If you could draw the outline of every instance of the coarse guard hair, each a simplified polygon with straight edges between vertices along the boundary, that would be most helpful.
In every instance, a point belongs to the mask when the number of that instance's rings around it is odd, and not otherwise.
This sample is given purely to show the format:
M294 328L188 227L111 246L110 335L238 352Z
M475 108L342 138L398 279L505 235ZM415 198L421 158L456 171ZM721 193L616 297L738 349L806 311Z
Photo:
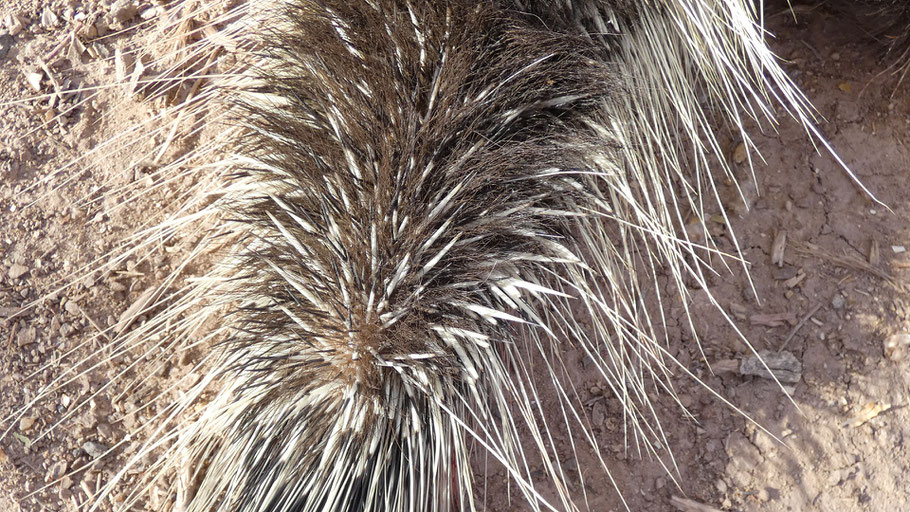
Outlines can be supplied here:
M144 456L160 456L122 505L126 509L142 499L156 481L167 480L168 507L185 512L436 511L481 509L471 464L477 447L501 464L534 511L586 509L586 491L571 492L566 476L581 456L593 459L609 474L563 359L568 347L585 355L622 406L627 445L675 469L651 396L672 391L675 374L693 375L670 354L658 282L669 282L684 308L689 288L704 288L715 264L737 264L743 256L720 251L705 228L706 211L716 209L730 226L714 181L733 176L716 131L722 124L750 150L749 124L774 127L777 108L790 115L825 147L807 100L787 77L764 42L760 3L749 0L579 0L573 1L249 0L208 23L211 35L180 48L153 96L173 92L174 75L205 76L226 48L237 62L200 93L194 85L178 112L204 112L226 129L192 154L161 166L160 176L196 173L192 195L167 220L128 239L109 266L191 230L200 240L159 288L138 301L135 313L154 312L142 325L120 322L109 350L117 356L135 355L136 382L187 351L205 349L180 385L161 393L142 448L98 496L99 503ZM33 403L92 368L83 361L59 377ZM177 288L177 273L196 266L206 269L197 279ZM540 464L551 483L547 495L535 486L532 468ZM187 14L172 16L164 32L184 26ZM569 431L569 448L554 441L553 429ZM556 406L544 409L542 395L555 396ZM137 363L153 356L159 362L146 369Z

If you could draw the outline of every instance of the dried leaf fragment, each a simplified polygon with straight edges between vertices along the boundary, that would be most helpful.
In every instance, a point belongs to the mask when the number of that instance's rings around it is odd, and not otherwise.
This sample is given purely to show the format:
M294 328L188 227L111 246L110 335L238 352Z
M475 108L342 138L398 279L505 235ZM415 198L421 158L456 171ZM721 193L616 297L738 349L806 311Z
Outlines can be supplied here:
M880 244L876 238L871 240L868 256L868 262L872 265L879 265L881 260L880 251Z
M888 403L869 402L851 419L842 424L842 428L849 426L855 428L859 427L883 413L891 409L892 405Z
M779 267L783 267L784 263L784 256L787 240L787 234L786 230L780 230L775 235L771 248L771 262Z

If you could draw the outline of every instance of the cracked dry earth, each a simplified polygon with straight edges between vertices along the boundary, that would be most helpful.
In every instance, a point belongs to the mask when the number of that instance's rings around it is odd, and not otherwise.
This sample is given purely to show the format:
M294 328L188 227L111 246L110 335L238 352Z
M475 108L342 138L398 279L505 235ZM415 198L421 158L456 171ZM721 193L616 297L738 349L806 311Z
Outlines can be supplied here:
M755 184L733 139L727 141L745 196L739 197L732 182L719 184L733 214L729 227L717 216L709 225L724 251L734 251L729 230L735 231L752 278L735 265L710 279L710 290L756 349L783 355L795 374L790 400L773 381L740 371L749 352L704 295L696 292L690 304L710 370L687 333L683 307L667 310L672 354L714 389L756 420L752 424L685 377L677 383L680 399L698 420L685 419L671 399L657 401L677 467L669 476L655 460L641 459L624 445L617 401L606 397L579 354L564 354L607 462L631 510L892 511L910 509L910 454L905 440L910 434L910 312L906 290L910 283L910 149L910 87L885 74L881 46L822 8L800 13L798 25L791 16L771 13L768 20L775 50L818 109L824 134L883 205L867 198L824 151L816 152L806 134L792 123L768 127L756 139L765 162L757 164ZM116 154L78 170L54 172L116 133L152 115L152 109L118 88L103 90L84 103L87 93L48 98L54 90L107 84L118 73L108 56L146 44L131 27L154 21L156 2L139 2L135 12L118 17L110 0L4 0L0 6L0 229L0 417L6 417L28 401L66 364L63 355L84 356L103 347L105 338L97 333L113 324L175 265L166 253L131 260L108 273L81 275L70 288L54 293L64 277L101 258L122 238L188 187L192 178L162 185L125 209L104 192L135 181L154 183L154 177L132 169L130 154ZM129 435L155 410L138 412L147 393L119 385L97 392L123 369L124 361L110 360L81 377L10 425L10 434L0 440L0 511L81 511L136 447ZM622 504L598 467L582 457L582 474L568 477L592 510L622 510ZM525 510L525 504L494 467L482 489L488 510ZM102 30L80 36L90 49L73 57L69 44L87 19ZM155 494L133 509L159 510ZM16 317L21 306L41 297L38 306ZM122 494L99 504L108 511ZM113 446L110 456L95 456ZM558 444L567 434L556 432Z

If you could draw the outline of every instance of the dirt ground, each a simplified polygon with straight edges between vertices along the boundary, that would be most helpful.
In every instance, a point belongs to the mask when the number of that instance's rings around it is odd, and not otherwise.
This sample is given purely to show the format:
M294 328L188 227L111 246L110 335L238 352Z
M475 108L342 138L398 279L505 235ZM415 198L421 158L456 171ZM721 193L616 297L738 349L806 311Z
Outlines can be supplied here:
M765 161L755 166L759 194L746 193L747 211L729 183L720 184L734 214L731 227L714 221L711 228L725 250L733 250L728 230L735 232L749 266L757 299L744 272L736 266L711 278L710 290L757 350L789 353L801 365L801 377L787 395L771 380L742 374L737 368L750 352L701 292L690 303L710 371L686 330L683 307L667 310L672 354L712 388L754 418L752 423L683 376L676 385L681 400L698 419L691 422L669 398L658 403L677 468L668 475L659 463L625 447L615 400L605 397L579 354L566 355L608 465L631 510L692 511L679 498L725 511L910 511L910 374L907 370L910 348L910 229L910 147L910 83L898 87L896 77L881 73L889 61L882 47L854 22L819 8L799 10L799 23L778 9L767 14L773 45L788 71L818 108L822 130L845 161L882 203L869 200L826 151L816 152L809 137L793 121L765 127L755 139ZM158 183L154 174L134 162L136 152L99 157L89 151L107 138L154 114L155 105L140 104L121 88L56 96L55 91L105 84L122 72L109 58L118 48L127 53L148 43L121 29L155 21L157 2L144 2L136 12L121 13L110 0L3 0L0 17L0 418L10 417L61 371L60 361L89 354L105 344L100 331L116 323L123 312L176 265L166 254L129 260L108 272L86 274L79 269L105 261L123 235L157 218L156 211L179 196L189 182ZM130 431L155 411L132 415L146 397L120 383L104 388L125 367L122 361L106 360L22 416L0 425L8 434L0 437L0 511L82 511L131 451ZM610 483L593 464L569 479L593 511L623 510ZM487 510L526 510L523 502L495 468L487 476ZM106 193L136 182L161 185L128 208L117 208L121 195ZM101 20L93 47L73 50L71 34ZM745 190L752 190L749 171L742 164L737 169ZM783 258L773 264L772 258L784 235ZM165 136L159 133L143 143L154 148ZM20 316L12 315L39 298L37 306ZM730 140L731 159L737 160L737 140ZM159 509L154 492L146 510ZM94 458L110 448L115 457ZM123 494L101 504L104 511Z

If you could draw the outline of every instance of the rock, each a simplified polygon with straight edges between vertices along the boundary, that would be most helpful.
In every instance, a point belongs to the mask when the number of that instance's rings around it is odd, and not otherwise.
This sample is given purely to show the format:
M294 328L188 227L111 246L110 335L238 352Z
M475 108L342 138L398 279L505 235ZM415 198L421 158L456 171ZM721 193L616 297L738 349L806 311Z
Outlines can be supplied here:
M107 447L99 443L88 441L82 444L83 451L92 458L96 459L102 456L107 451Z
M67 312L75 316L79 314L81 310L80 309L78 303L72 300L68 300L65 305L64 308Z
M910 346L910 334L902 333L890 336L884 340L883 349L885 357L893 361L899 361L905 358L908 346Z
M135 62L134 57L131 53L124 53L121 48L117 47L114 54L115 72L117 81L121 82L126 79L133 67Z
M29 268L23 265L19 264L12 264L9 269L8 275L10 279L17 279L21 277L26 274L29 270Z
M778 353L767 351L760 351L758 357L751 355L744 358L741 362L739 371L741 375L749 375L769 379L775 379L781 382L788 383L798 383L801 379L802 366L800 362L791 352L785 351Z
M150 20L158 16L161 11L161 7L151 7L147 8L140 13L140 17L144 20Z
M124 25L138 13L138 9L131 0L118 0L111 6L110 11L111 18L117 23Z
M744 163L748 156L748 150L744 143L740 142L735 148L733 154L733 158L734 162L738 165Z
M17 336L17 343L19 347L24 347L32 344L36 341L37 335L37 331L35 327L31 326L31 327L21 329Z
M835 469L830 472L827 479L826 487L832 488L840 484L844 481L844 475L849 473L848 467L843 469Z
M0 61L6 58L8 54L14 43L14 39L11 35L4 33L0 33Z
M93 414L99 421L103 421L109 418L113 410L111 403L106 397L99 395L89 400L89 407Z
M102 438L109 439L112 437L113 431L111 425L107 423L101 422L96 427L97 431Z
M33 91L37 92L41 92L41 83L43 79L43 74L36 72L26 73L26 81Z
M60 20L56 13L49 7L45 7L41 14L40 19L40 24L45 28L53 28L60 24Z
M95 24L81 23L77 27L76 34L77 38L84 40L90 40L95 38L98 36L98 32L97 28Z
M718 491L718 492L722 494L727 492L728 488L728 486L724 480L720 479L718 479L715 483L715 487Z
M839 294L836 294L832 299L832 307L837 310L841 309L845 306L845 301L844 297Z
M63 323L60 327L58 331L61 336L65 338L72 334L75 330L72 325L68 323Z
M799 273L799 268L792 266L785 266L782 268L772 268L772 276L775 280L779 280L783 281L792 279L796 277Z
M66 461L59 461L50 467L45 477L45 482L49 482L58 480L65 474L68 467Z
M135 414L125 414L121 419L121 424L123 428L127 431L133 431L138 427L139 423L137 419Z
M26 416L19 419L19 432L27 432L32 429L36 422L38 418Z
M89 33L94 32L96 37L102 37L106 35L110 32L110 28L108 23L103 19L98 19L93 26L93 30L89 30Z
M592 422L594 426L601 426L605 423L606 415L606 407L602 401L598 401L593 407L592 412Z
M24 29L28 22L21 16L16 14L14 14L7 17L6 22L8 31L10 36L17 36Z

